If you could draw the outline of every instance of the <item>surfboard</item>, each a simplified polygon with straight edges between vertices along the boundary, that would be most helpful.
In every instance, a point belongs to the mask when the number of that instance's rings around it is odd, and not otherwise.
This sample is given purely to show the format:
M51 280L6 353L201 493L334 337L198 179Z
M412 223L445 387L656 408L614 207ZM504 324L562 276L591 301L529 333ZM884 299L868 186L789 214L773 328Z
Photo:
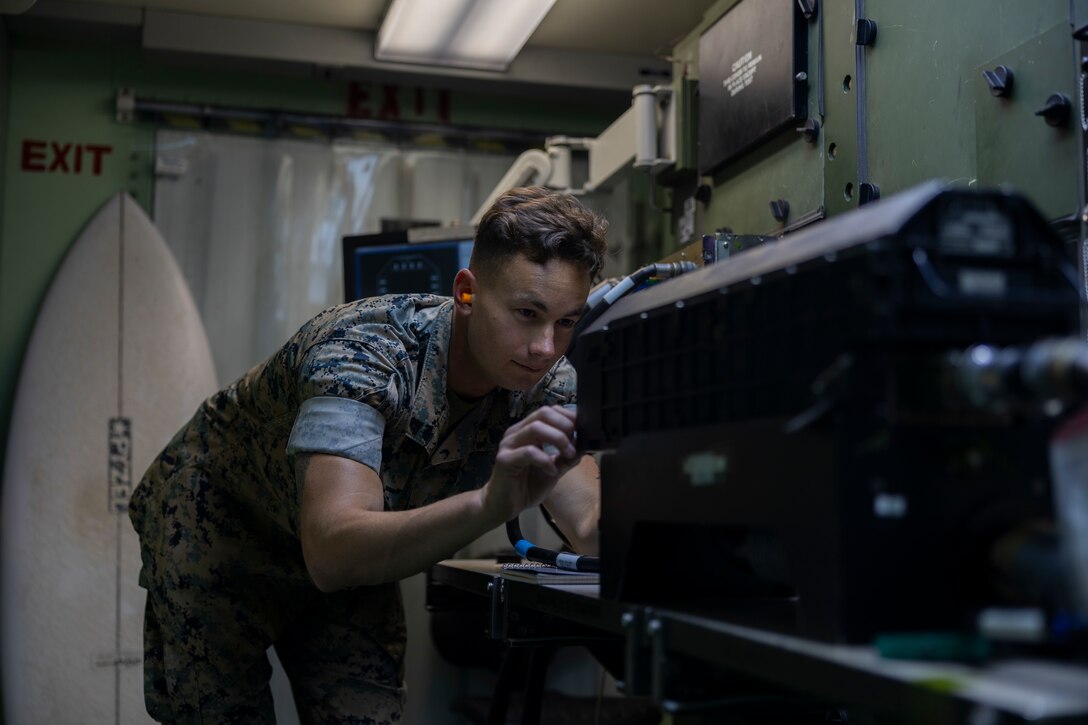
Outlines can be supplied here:
M131 196L117 194L96 213L66 254L39 311L20 373L7 444L2 493L2 669L6 723L150 723L143 699L142 624L145 593L138 585L139 542L126 514L129 496L147 466L217 384L205 329L181 272L156 228Z

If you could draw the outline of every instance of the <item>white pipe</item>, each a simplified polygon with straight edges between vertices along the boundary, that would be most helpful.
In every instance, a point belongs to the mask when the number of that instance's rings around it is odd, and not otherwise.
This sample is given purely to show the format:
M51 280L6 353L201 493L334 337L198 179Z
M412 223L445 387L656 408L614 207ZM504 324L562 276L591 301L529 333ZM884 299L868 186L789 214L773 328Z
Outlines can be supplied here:
M473 225L479 224L482 217L500 195L510 189L523 186L534 185L547 185L552 175L552 161L547 152L537 149L531 149L521 154L480 207L471 219Z
M656 94L652 85L639 85L634 88L632 94L632 106L635 124L635 153L634 168L652 167L658 157L657 150L657 137Z
M552 174L547 183L548 187L568 192L572 186L572 150L569 146L556 145L548 147L547 151L552 164Z

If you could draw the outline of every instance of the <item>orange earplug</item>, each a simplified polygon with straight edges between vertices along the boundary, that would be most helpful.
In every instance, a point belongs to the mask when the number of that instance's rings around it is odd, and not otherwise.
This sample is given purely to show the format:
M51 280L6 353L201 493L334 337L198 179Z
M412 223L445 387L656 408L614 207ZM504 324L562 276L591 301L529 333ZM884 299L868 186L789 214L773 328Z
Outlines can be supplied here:
M462 303L467 304L471 304L473 300L473 294L466 292L462 292L459 299Z

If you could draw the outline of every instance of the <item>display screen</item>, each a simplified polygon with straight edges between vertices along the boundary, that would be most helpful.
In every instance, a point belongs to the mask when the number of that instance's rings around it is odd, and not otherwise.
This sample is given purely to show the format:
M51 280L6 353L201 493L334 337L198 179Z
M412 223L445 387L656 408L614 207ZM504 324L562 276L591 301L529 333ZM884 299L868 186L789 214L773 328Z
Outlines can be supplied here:
M344 238L344 279L345 301L389 294L420 293L451 295L454 277L460 269L468 266L473 244L472 239L409 243L404 232L394 232Z

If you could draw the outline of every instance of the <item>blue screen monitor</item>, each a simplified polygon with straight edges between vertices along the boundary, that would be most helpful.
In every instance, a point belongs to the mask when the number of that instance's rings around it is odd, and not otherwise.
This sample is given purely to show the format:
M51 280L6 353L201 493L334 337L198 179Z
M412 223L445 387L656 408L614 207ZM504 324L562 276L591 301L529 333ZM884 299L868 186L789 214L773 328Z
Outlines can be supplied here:
M461 268L468 266L473 244L471 233L466 237L463 229L459 232L450 232L451 239L426 239L419 241L409 241L409 232L400 231L366 235L344 237L344 279L345 301L389 294L420 293L451 295L454 277ZM434 230L428 230L428 237L441 236Z

